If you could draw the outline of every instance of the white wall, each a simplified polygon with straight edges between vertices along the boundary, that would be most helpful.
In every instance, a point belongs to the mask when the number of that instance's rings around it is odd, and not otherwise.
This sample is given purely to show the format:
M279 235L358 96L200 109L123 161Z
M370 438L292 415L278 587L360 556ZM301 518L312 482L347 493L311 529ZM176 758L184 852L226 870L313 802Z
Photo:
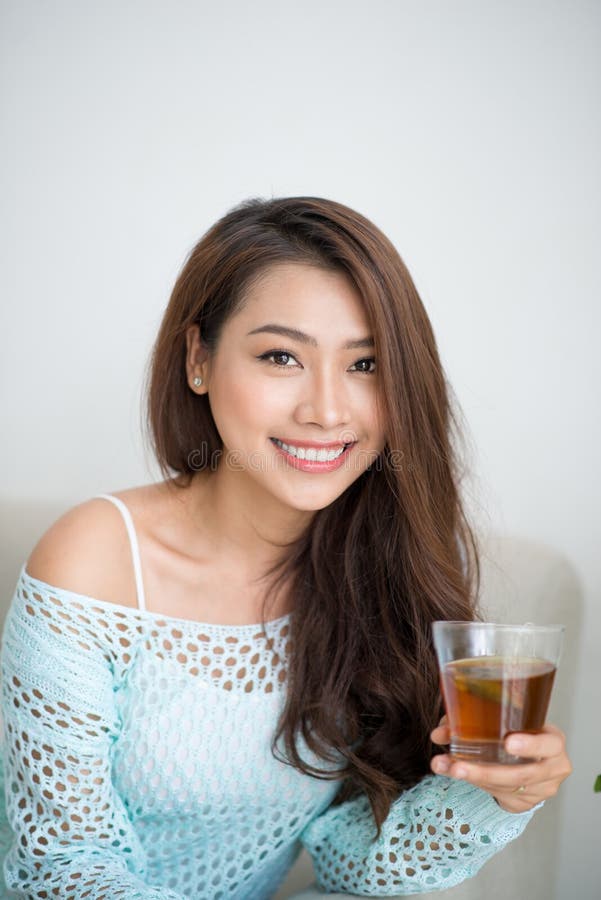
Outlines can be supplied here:
M598 703L601 569L599 547L600 362L599 239L601 132L600 62L601 8L594 0L555 2L402 2L331 0L233 2L34 0L3 0L0 9L3 127L0 155L2 310L1 316L2 492L8 501L52 501L68 506L102 490L114 490L156 478L141 449L139 396L144 364L173 280L188 250L212 222L242 197L309 193L335 198L365 212L391 236L412 272L435 325L444 363L467 417L476 451L475 509L492 527L548 542L563 551L577 568L586 592L586 632L570 747L577 770L565 786L560 899L599 896L601 799L591 789L601 763Z

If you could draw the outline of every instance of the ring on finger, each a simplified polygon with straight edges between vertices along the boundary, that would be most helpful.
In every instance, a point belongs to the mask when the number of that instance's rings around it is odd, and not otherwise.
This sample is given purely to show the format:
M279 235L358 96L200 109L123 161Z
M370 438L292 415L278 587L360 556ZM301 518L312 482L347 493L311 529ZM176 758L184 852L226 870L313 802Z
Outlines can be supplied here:
M513 790L513 793L515 793L519 794L524 793L526 789L524 785L521 785L519 786Z

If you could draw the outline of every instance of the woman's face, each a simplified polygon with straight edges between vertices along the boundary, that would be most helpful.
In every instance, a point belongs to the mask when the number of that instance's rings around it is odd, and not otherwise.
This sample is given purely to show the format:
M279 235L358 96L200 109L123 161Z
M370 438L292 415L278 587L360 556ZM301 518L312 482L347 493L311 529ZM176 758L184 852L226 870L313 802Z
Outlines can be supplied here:
M297 510L318 510L330 504L373 463L384 447L385 437L376 402L376 369L372 337L360 297L347 275L300 264L275 264L250 287L244 307L226 321L214 352L208 356L199 343L197 326L188 329L188 381L195 393L207 392L212 415L224 445L219 471L225 466L237 478L250 479L258 500L274 500ZM203 386L193 387L193 377L201 374Z

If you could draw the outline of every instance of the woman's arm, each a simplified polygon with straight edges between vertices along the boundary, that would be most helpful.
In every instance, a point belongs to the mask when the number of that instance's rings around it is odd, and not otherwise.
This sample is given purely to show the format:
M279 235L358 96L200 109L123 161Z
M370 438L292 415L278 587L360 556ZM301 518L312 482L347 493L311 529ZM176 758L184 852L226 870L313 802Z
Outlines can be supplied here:
M474 875L488 859L509 842L520 835L532 816L533 810L517 815L502 810L490 795L474 786L442 776L427 776L418 784L404 793L393 803L377 840L375 823L367 798L363 796L330 808L307 826L300 838L312 857L318 884L325 890L384 897L425 892L449 888Z
M5 884L20 897L123 898L139 900L183 900L178 893L149 885L145 879L145 854L111 779L110 751L120 728L115 702L115 652L93 615L60 601L60 593L32 592L19 583L5 626L2 651L4 750L7 814L14 837L4 863Z

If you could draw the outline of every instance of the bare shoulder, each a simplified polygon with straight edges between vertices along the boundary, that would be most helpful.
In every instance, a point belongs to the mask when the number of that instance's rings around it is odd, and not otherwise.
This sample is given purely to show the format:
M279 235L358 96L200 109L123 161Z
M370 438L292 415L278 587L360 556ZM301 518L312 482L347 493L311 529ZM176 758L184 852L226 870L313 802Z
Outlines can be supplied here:
M35 546L26 563L26 572L31 576L54 586L100 600L136 607L137 601L129 538L121 513L112 502L102 498L92 498L71 508L52 524ZM135 502L147 488L135 488L112 495L124 499L129 509L131 500Z

